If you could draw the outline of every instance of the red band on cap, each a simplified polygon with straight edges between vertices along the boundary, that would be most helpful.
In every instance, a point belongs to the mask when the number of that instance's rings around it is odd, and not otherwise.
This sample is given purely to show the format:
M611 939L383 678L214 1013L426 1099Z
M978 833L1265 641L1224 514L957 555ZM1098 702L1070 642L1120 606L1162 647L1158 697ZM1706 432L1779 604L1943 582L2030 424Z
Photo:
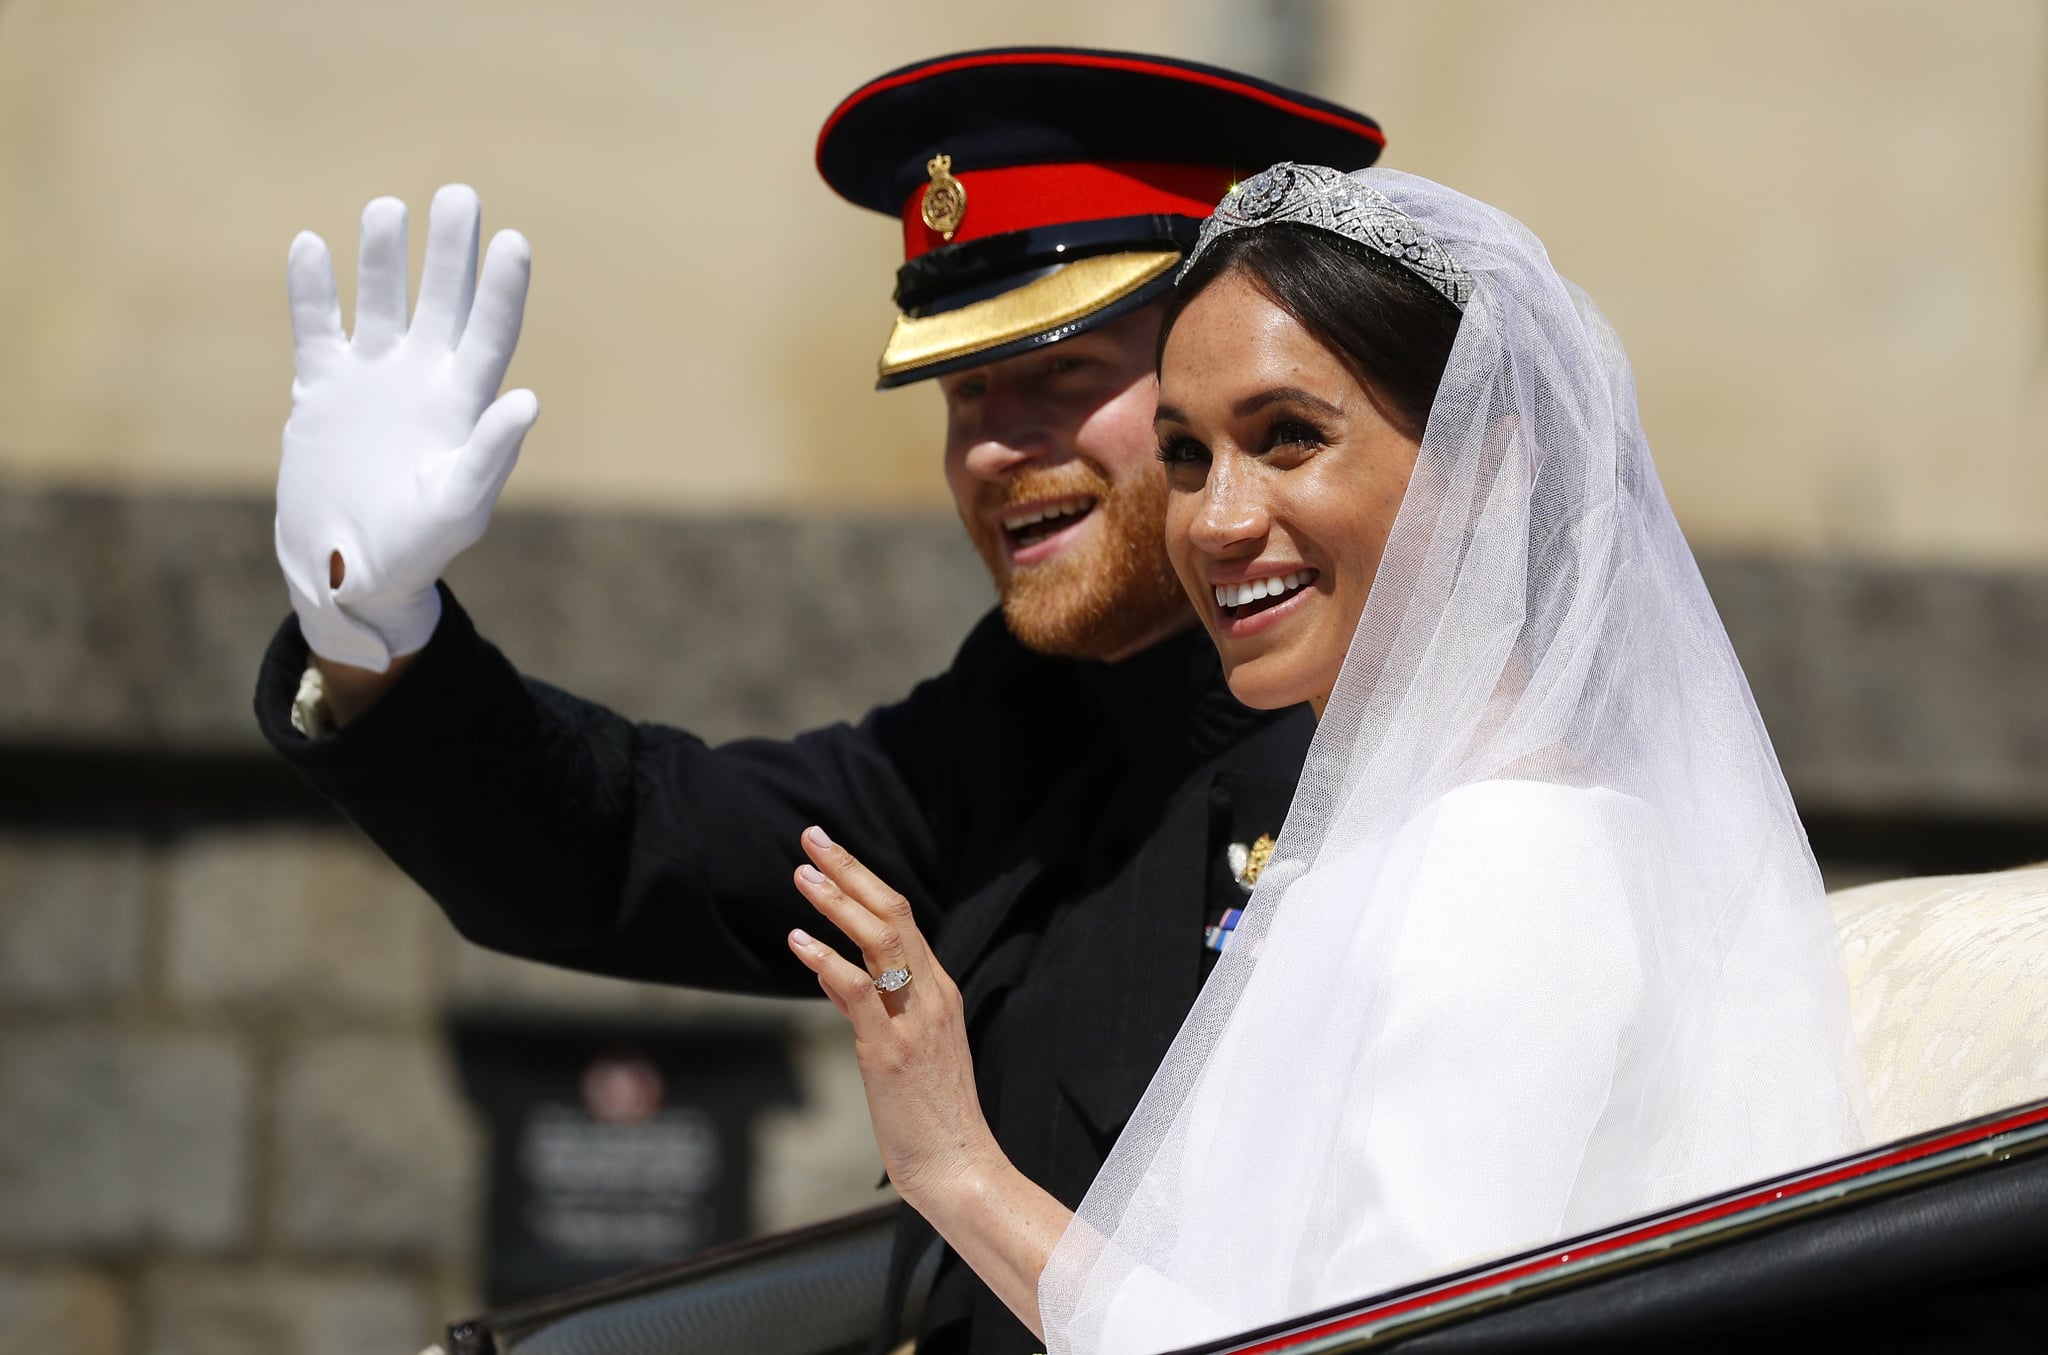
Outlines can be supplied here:
M981 170L954 170L954 176L966 190L964 214L950 241L924 224L922 210L927 184L913 190L903 208L906 260L933 249L1010 232L1058 224L1152 214L1167 214L1206 218L1231 185L1232 172L1213 166L1178 163L1132 162L1040 164Z

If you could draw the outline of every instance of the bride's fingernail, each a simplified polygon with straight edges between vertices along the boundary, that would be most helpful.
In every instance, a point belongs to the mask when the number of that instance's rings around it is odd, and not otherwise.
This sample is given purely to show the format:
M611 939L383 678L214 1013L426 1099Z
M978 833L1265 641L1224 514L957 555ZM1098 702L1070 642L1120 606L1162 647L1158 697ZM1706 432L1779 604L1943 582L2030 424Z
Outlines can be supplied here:
M791 931L789 935L792 942L797 945L806 947L816 944L807 932L799 928Z
M812 866L805 864L799 868L799 874L808 884L825 884L826 880L822 873Z
M815 845L822 848L830 848L835 845L832 840L821 826L814 825L805 830L805 836Z

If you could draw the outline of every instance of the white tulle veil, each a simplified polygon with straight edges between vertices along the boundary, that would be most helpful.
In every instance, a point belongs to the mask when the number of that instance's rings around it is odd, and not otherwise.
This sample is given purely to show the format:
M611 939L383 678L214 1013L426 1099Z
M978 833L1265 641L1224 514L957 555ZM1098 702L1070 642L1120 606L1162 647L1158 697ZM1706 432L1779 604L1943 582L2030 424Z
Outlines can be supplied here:
M1276 849L1231 943L1043 1276L1039 1299L1051 1355L1158 1351L1273 1322L1860 1147L1866 1121L1837 945L1816 868L1747 684L1655 475L1622 347L1591 301L1556 273L1538 239L1504 213L1413 175L1279 165L1224 200L1190 263L1221 234L1285 223L1341 234L1411 268L1464 312L1412 479Z

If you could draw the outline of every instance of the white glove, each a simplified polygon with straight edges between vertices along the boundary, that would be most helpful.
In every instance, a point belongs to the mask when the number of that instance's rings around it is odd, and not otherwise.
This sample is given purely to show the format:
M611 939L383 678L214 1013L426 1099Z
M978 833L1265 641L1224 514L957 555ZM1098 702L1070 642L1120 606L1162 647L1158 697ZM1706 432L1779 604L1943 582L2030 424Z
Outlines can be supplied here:
M343 334L331 257L320 237L302 232L292 243L287 266L297 361L291 414L284 429L275 526L276 550L305 639L313 652L333 662L384 672L392 659L424 648L440 617L437 580L453 557L479 539L539 406L531 390L515 390L493 401L518 340L530 271L529 246L517 232L502 231L492 240L479 283L476 267L481 207L473 189L455 184L438 190L432 204L417 310L407 328L407 212L403 203L387 196L368 203L362 218L356 322L352 338ZM331 557L339 555L345 576L338 588L330 586Z

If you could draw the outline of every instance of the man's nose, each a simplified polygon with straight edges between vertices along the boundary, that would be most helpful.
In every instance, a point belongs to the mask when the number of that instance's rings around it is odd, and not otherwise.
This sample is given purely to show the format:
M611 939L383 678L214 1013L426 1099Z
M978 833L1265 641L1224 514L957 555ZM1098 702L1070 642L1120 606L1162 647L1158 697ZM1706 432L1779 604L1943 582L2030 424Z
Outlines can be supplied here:
M995 482L1006 478L1025 465L1044 459L1056 446L1049 423L1025 401L996 397L985 400L972 430L964 462L969 473L980 480Z

